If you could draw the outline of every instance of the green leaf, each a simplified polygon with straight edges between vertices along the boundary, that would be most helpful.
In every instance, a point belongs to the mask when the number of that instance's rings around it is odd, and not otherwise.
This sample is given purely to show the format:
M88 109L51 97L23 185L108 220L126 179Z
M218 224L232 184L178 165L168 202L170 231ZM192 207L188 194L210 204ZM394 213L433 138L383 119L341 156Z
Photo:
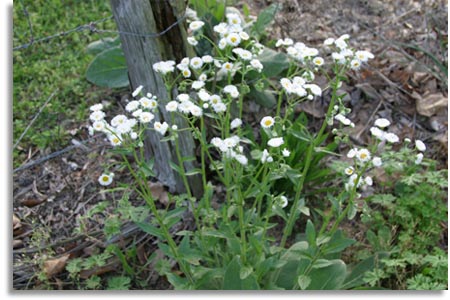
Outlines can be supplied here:
M251 87L248 97L253 100L257 103L265 107L270 108L274 107L276 103L276 99L273 93L269 91L257 91L256 89L252 88Z
M373 271L376 267L380 267L382 264L381 260L389 255L385 252L380 252L364 260L357 264L356 266L352 267L350 272L347 276L343 284L342 289L351 289L365 284L364 277L366 272Z
M124 54L120 47L113 47L102 52L95 57L88 67L86 74L87 80L99 86L113 88L121 88L129 86L128 72Z
M139 222L135 222L138 227L145 232L149 234L157 237L162 240L164 240L164 237L162 232L161 229L158 228L148 223Z
M311 278L309 276L305 275L300 275L297 281L299 286L301 290L305 290L310 284L311 282Z
M275 51L269 48L265 48L261 54L257 58L262 63L263 67L262 73L268 78L274 77L278 75L289 67L289 59L285 53Z
M241 280L243 280L247 278L251 273L252 275L253 269L251 266L243 266L240 271L240 272L239 276Z
M265 28L274 20L275 15L277 12L279 5L280 4L272 4L261 12L258 16L258 17L252 29L257 35L261 35L265 32Z
M248 275L245 279L240 279L241 271L241 266L240 262L239 257L236 256L229 264L226 268L223 281L223 285L222 290L258 290L259 286L254 275L252 274Z
M107 290L128 290L129 288L131 283L131 279L129 277L123 276L117 276L110 278L108 281L108 285Z
M346 266L344 262L340 260L330 260L331 264L326 267L318 269L313 269L309 275L311 279L311 283L307 287L308 290L336 290L340 289L346 277Z
M107 37L100 40L95 41L91 43L87 46L86 51L89 54L96 55L104 51L113 47L121 45L120 44L120 38L118 37L115 38Z
M329 260L325 259L319 259L315 261L312 267L312 268L317 269L324 268L329 266L333 263Z
M308 241L309 244L313 246L317 245L316 244L316 232L313 224L310 219L309 221L308 219L306 227L306 234Z
M333 236L327 244L322 248L322 252L325 254L338 253L342 251L349 246L357 242L353 239L349 239L344 237L342 232L343 231L339 230Z

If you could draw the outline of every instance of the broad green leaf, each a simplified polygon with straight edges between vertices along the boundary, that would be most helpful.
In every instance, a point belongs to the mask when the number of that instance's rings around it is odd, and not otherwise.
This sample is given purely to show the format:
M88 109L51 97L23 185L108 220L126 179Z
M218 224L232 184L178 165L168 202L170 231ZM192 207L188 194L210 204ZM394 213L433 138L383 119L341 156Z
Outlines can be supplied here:
M375 267L379 267L383 264L381 259L388 257L388 252L380 252L362 261L355 266L352 267L349 274L348 274L342 287L342 289L350 289L355 288L361 286L365 284L364 277L367 271L374 271Z
M339 253L349 246L355 243L355 239L349 239L344 237L342 231L338 230L333 236L328 243L326 243L322 249L322 252L325 254Z
M241 266L239 258L236 256L229 264L226 269L223 281L223 285L222 290L258 290L259 286L254 275L250 274L244 279L240 279L241 271Z
M257 57L263 65L262 73L266 76L264 77L270 78L274 77L278 75L289 67L289 60L286 54L281 52L278 52L268 48L265 48L261 54Z
M120 38L118 37L114 38L108 37L92 42L87 46L86 51L89 54L96 55L102 52L107 49L120 45Z
M326 267L318 269L313 269L309 274L311 282L307 289L310 290L336 290L340 289L346 277L346 266L344 262L340 260L330 260L331 264Z
M252 275L253 269L251 266L244 266L242 267L241 267L240 271L240 275L239 275L241 280L243 280L247 278L251 273Z
M120 47L112 47L114 48L106 49L95 57L88 67L86 74L87 80L99 86L113 88L121 88L129 86L128 72L124 54Z
M257 91L256 89L252 88L251 87L248 97L253 100L257 103L265 107L270 108L274 107L276 104L276 99L273 93L269 91Z
M279 6L279 4L273 4L266 8L259 14L257 19L252 29L256 34L260 36L261 35L265 32L266 27L273 21L276 13L277 13Z

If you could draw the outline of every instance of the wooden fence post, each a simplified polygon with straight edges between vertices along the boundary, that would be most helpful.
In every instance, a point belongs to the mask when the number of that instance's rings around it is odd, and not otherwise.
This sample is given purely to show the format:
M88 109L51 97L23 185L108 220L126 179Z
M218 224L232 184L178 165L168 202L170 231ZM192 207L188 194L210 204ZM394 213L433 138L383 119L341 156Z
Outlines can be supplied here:
M133 90L140 85L144 86L143 92L149 92L158 97L159 109L155 116L155 121L165 121L171 125L170 115L165 109L165 104L176 96L176 90L172 91L172 95L168 95L163 81L160 75L154 72L152 66L157 62L170 59L179 61L192 51L186 41L186 31L182 21L161 36L143 37L138 35L124 34L120 36L128 68L130 83ZM141 0L111 0L112 11L119 31L143 34L159 33L176 23L184 13L185 5L184 0L167 0L163 1ZM148 130L144 145L147 158L154 157L154 170L159 181L168 187L171 192L181 193L186 191L179 174L170 167L169 161L177 162L173 143L168 142L160 143L161 135L154 131ZM195 157L195 144L192 136L188 130L179 133L179 140L182 156L187 157ZM202 194L201 178L197 175L189 176L190 187L193 194L198 197ZM175 121L180 129L187 126L186 122L178 116ZM193 161L183 163L187 171L195 167Z

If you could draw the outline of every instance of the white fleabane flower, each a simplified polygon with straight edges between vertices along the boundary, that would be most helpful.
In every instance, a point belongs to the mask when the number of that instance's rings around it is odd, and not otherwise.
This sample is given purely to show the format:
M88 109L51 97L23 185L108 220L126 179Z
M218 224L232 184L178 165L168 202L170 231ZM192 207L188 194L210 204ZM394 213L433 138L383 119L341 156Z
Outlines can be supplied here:
M233 67L233 63L229 62L224 62L226 63L222 64L221 69L227 72L228 72L232 71Z
M334 38L328 38L324 41L324 45L327 46L329 46L333 44L335 40Z
M200 100L201 100L205 102L209 101L209 100L211 96L205 89L201 89L197 94Z
M181 71L183 77L185 78L189 78L191 75L191 70L190 72L189 68L186 68Z
M283 143L284 145L284 141L282 137L277 137L279 138L273 138L269 140L267 144L269 145L267 146L274 147L280 147Z
M263 117L260 123L263 128L271 128L275 123L275 122L274 118L273 118L269 116L264 116L266 117Z
M231 51L236 54L243 60L251 60L253 55L252 54L250 51L240 48L236 48Z
M171 112L175 112L177 110L178 104L176 101L171 101L166 104L166 111Z
M305 84L304 87L305 89L309 89L313 95L314 94L316 96L321 96L322 94L322 90L318 85L314 84Z
M204 82L208 79L206 74L204 73L203 73L198 77L198 81L199 80Z
M236 118L233 120L232 121L230 125L230 129L234 129L240 127L242 124L242 120L238 118Z
M222 102L222 101L219 95L214 94L210 96L209 100L212 105L214 105Z
M132 112L132 116L138 118L142 113L143 112L142 109L137 109L136 111Z
M108 173L110 174L103 173L98 179L99 184L103 186L107 186L111 184L113 180L114 174L115 173Z
M236 86L232 85L228 85L223 88L223 92L230 95L232 98L236 98L239 97L239 92Z
M145 124L150 122L154 119L154 115L150 112L142 112L139 117L139 120L140 122Z
M126 123L121 124L116 127L116 132L120 134L125 134L129 133L132 129L131 123L130 122L126 122Z
M240 33L239 31L239 36L240 36L243 41L244 39L244 41L249 39L250 37L246 32L242 31Z
M368 176L364 178L364 183L369 186L372 186L373 185L373 181L371 177Z
M203 112L201 107L200 109L200 107L196 105L192 105L190 108L190 112L193 116L197 117L201 117Z
M293 92L293 83L287 78L281 78L280 81L281 86L285 89L285 91L289 94Z
M179 94L176 98L178 101L183 102L189 100L190 98L188 94L182 93L183 94Z
M212 63L214 60L212 56L210 55L203 55L205 56L201 56L203 57L201 58L204 63Z
M385 136L386 133L377 127L371 127L370 130L371 134L377 138L382 141L386 139Z
M101 111L103 109L103 105L100 103L90 106L90 110L93 111Z
M195 57L190 60L190 66L194 69L200 69L203 65L203 61L202 59L198 57Z
M216 32L222 35L226 33L227 31L227 24L222 22L223 23L219 23L219 24L214 26L213 29Z
M153 64L153 68L155 72L160 73L164 75L168 73L173 72L175 69L175 61L170 60L168 61L163 61Z
M356 58L360 60L362 62L366 62L370 59L373 59L374 57L374 56L371 52L362 50L358 50L360 51L356 51L355 54Z
M387 119L383 118L381 118L377 119L374 123L374 125L380 128L384 128L390 126L391 122Z
M356 155L357 159L361 162L366 162L370 160L371 159L371 155L368 149L363 148L359 150L358 150Z
M111 120L111 125L114 127L116 127L121 124L126 123L128 120L128 118L124 115L121 114L116 116Z
M415 143L416 149L422 152L425 152L426 150L426 146L424 142L420 140L416 140Z
M382 165L382 161L380 157L374 157L372 160L372 162L373 166L378 167L380 167Z
M140 105L144 108L151 108L151 99L150 99L146 97L142 97L139 101Z
M90 120L94 122L103 120L105 116L105 113L103 111L99 110L95 111L93 111L90 115Z
M294 44L293 40L290 38L286 38L284 39L280 39L277 41L275 46L277 47L284 46L290 46Z
M356 148L352 148L352 150L351 148L347 154L348 159L349 158L352 158L356 156L358 152L358 149Z
M261 160L262 163L265 163L270 156L268 151L266 150L268 149L264 149L262 153Z
M318 66L322 66L324 63L324 59L321 57L315 57L313 60L314 65Z
M135 100L134 100L132 101L131 101L127 104L125 108L127 112L132 112L139 108L139 101Z
M98 131L104 131L106 127L106 124L104 120L100 120L102 121L95 121L92 125L93 130Z
M232 46L234 47L239 45L241 41L241 38L238 33L230 33L226 38L226 40L227 44Z
M138 135L136 131L135 133L134 131L130 133L130 138L134 140L137 139Z
M350 65L351 69L355 70L359 70L359 69L361 66L361 61L360 61L357 59L353 59L350 63Z
M358 174L354 174L350 176L348 182L348 186L350 189L354 187L354 186L359 187L362 183L361 178L358 178Z
M204 81L196 80L197 81L193 81L191 86L193 87L191 88L198 90L205 86L205 82Z
M338 48L343 49L347 48L347 44L345 40L346 39L344 39L340 37L339 39L338 37L338 39L334 41L334 43Z
M348 166L350 167L345 168L344 172L346 175L350 175L349 176L354 174L354 168L352 166Z
M108 138L112 146L117 146L121 145L122 141L121 136L117 134L112 134L108 136Z
M232 13L230 13L226 15L227 20L229 25L240 25L241 23L241 19L238 14Z
M190 113L191 108L194 104L193 102L189 100L185 100L178 104L178 110L182 113L186 114Z
M221 113L226 111L227 109L226 105L224 103L220 102L216 104L213 104L212 106L213 110L217 113Z
M189 24L189 29L193 31L196 31L200 29L204 26L205 23L201 21L194 21Z
M246 166L248 164L248 160L247 157L241 154L238 154L233 157L242 165Z
M224 50L227 45L227 40L226 38L222 38L221 40L220 38L218 45L219 49Z
M351 120L347 118L343 115L341 114L337 114L334 118L343 124L347 126L349 126L351 124Z
M198 45L198 41L194 38L196 37L190 36L186 39L188 43L188 44L192 46L196 46Z
M289 157L291 152L287 149L286 148L282 150L282 155L285 157Z
M385 136L386 141L388 141L390 143L395 143L399 142L399 138L396 134L392 133L386 133Z
M223 140L217 137L215 137L211 139L211 144L216 147L219 148L223 145Z
M416 156L415 164L421 164L422 161L424 156L423 153L418 153Z
M261 72L263 68L263 66L261 62L259 61L261 60L256 59L252 59L250 62L250 64L253 68L259 72Z
M168 129L169 125L165 122L161 123L159 122L155 122L154 127L154 129L162 135L164 136Z
M135 97L140 94L143 88L143 85L138 86L132 93L132 96Z
M202 107L204 108L202 109L208 109L209 107L209 103L203 103Z

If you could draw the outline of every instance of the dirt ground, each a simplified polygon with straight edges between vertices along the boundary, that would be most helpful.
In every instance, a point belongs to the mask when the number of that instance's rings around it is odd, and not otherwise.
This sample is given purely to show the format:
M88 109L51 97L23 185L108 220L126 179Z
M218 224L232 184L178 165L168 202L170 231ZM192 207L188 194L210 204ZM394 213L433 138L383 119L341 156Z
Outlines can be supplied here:
M430 150L426 155L439 161L441 168L448 168L448 123L447 75L438 62L447 67L447 2L426 0L370 1L345 0L335 1L324 0L310 1L293 0L273 1L246 0L251 12L256 14L272 3L280 3L280 9L270 33L273 38L288 37L311 46L317 46L329 37L338 37L345 33L350 34L354 47L371 51L375 56L369 67L361 72L349 74L351 81L341 89L348 93L346 100L352 109L351 118L356 125L351 138L358 144L362 145L366 143L371 122L380 116L393 120L391 129L402 139L406 137L423 139ZM105 246L96 239L98 227L102 225L101 217L86 225L90 236L74 234L74 230L80 226L80 217L97 203L106 200L105 194L100 193L97 179L106 164L115 158L104 155L108 147L102 137L94 137L80 146L79 141L88 140L87 123L78 125L82 130L74 131L72 143L74 147L50 157L48 152L31 149L28 161L24 163L25 168L15 170L13 174L14 190L14 239L13 244L14 270L13 286L17 289L39 288L39 281L34 276L43 261L42 256L52 249L55 256L69 254L71 258L89 256L93 248ZM323 116L324 104L309 102L298 109L306 112L319 122ZM54 280L55 289L69 288L64 283L65 273L61 272ZM167 283L155 280L154 288L167 289ZM116 174L118 180L127 181L127 176L118 170ZM124 95L113 95L119 103ZM38 162L29 168L26 163Z

